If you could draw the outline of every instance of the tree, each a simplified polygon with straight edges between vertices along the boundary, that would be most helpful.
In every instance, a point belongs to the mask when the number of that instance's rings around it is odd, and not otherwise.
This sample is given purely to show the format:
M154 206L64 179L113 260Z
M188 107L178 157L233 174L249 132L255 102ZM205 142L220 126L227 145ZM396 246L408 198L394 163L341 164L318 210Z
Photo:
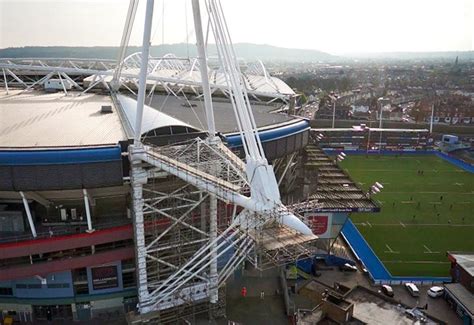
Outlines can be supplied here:
M308 101L306 95L303 93L299 93L299 101L300 105L304 105Z

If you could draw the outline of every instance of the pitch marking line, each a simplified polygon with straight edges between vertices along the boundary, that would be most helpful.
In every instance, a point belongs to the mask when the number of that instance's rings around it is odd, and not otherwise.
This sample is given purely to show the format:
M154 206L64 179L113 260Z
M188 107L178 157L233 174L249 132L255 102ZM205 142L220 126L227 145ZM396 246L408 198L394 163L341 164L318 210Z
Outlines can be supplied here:
M411 261L393 260L382 260L383 263L402 264L450 264L450 262L434 261Z
M414 204L417 202L413 201L401 201L402 204Z
M372 225L368 222L370 221L365 222L369 225L368 226L372 228Z
M418 160L414 160L419 164L421 164L421 161L417 159Z
M426 254L437 254L441 253L437 251L432 251L425 245L422 246L424 247L426 251L423 252Z
M387 247L388 251L385 251L385 253L398 254L399 254L399 251L393 251L389 245L388 244L384 245Z
M460 224L438 223L429 223L423 224L413 223L409 223L405 224L405 223L400 222L398 223L388 223L374 224L370 224L370 227L397 227L401 226L406 227L432 227L436 226L447 227L447 226L454 227L474 227L474 224ZM360 222L360 223L355 222L354 224L356 225L369 226L368 223L364 222Z
M458 182L454 183L454 185L458 186L462 186L465 184L463 183L456 183Z

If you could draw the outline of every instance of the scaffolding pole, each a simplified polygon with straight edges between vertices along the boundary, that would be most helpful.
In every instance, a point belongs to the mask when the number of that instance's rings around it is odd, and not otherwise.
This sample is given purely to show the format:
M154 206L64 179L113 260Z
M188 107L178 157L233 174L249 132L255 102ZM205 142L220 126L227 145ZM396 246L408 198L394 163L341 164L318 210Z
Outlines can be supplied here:
M217 199L215 195L211 194L210 197L210 232L209 241L214 243L211 247L212 254L211 258L210 273L210 300L212 304L217 303L218 299L218 284L217 261L217 243L215 240L217 237Z

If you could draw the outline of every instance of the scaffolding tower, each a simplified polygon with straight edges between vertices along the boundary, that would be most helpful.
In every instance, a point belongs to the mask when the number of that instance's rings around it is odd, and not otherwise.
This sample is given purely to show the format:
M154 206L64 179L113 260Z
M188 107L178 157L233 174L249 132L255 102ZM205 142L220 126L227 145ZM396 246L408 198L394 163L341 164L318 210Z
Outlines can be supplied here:
M132 323L151 321L170 323L194 317L200 313L208 313L212 318L225 313L225 282L246 258L260 270L313 255L314 250L308 244L317 238L313 235L304 235L278 222L268 222L268 218L253 212L253 217L246 220L250 223L243 225L238 217L246 211L236 204L237 198L249 193L250 185L246 179L244 163L221 142L211 144L205 140L198 138L183 143L159 147L146 145L137 151L131 145L132 181L135 216L134 220L140 303L140 314L133 318ZM279 211L275 211L274 220L278 219Z

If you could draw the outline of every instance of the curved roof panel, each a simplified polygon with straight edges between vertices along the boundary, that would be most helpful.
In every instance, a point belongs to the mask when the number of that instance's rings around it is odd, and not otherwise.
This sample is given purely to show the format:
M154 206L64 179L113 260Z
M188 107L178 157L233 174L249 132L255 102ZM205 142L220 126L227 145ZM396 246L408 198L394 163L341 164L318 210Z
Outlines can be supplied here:
M143 116L141 130L142 135L152 130L157 129L162 127L177 126L181 126L190 128L190 129L198 131L196 128L184 122L159 111L147 105L144 105ZM135 132L136 115L137 101L134 99L124 95L119 94L117 97L122 107L124 114L128 121L131 128Z

